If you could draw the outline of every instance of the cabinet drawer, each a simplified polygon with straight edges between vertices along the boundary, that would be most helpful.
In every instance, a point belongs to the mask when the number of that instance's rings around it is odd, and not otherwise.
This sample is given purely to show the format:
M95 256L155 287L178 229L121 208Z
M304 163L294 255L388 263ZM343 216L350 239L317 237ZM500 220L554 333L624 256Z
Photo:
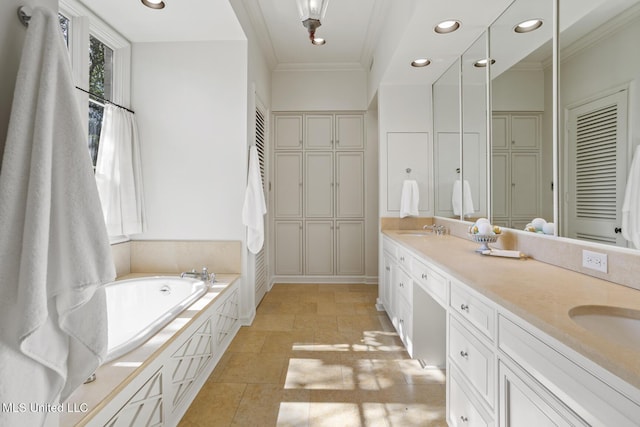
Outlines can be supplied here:
M451 362L455 364L475 389L485 400L492 408L494 405L494 374L495 368L493 352L460 323L450 315L449 342L449 357Z
M593 374L572 361L576 356L569 358L552 347L543 342L530 332L517 325L503 316L499 316L499 348L526 370L541 384L591 426L637 426L640 418L640 405L606 383L604 379L609 374L603 371Z
M412 258L411 271L418 284L428 293L442 305L446 307L446 300L448 282L446 278L433 270L417 258Z
M397 259L397 246L393 243L387 238L385 238L387 237L383 238L383 251L384 251L391 255L394 261L398 260Z
M495 332L495 313L494 309L484 302L478 297L474 295L462 286L452 281L451 288L451 297L450 304L454 311L460 314L483 333L493 341Z
M467 392L462 385L462 381L455 369L449 369L449 379L448 414L447 419L449 427L487 427L495 425L488 414L487 414L475 404L471 398L471 394Z

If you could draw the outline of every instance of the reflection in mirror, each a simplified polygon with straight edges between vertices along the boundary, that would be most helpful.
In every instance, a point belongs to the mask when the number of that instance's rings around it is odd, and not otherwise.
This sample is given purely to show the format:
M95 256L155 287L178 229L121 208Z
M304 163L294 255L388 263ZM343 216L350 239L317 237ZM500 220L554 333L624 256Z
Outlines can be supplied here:
M460 218L460 212L454 213L452 199L454 183L458 178L460 170L460 146L461 142L460 133L461 120L460 111L460 59L457 59L448 69L433 85L434 155L434 163L435 185L434 191L435 199L435 215L445 217Z
M488 57L487 46L487 35L485 31L464 53L462 57L462 169L455 183L453 198L455 204L462 206L461 213L464 219L474 220L480 217L487 217L488 194L487 187L487 112L488 108L487 95L487 68L486 61L480 63Z
M552 63L553 15L553 0L536 1L528 0L516 0L490 27L489 32L491 94L492 113L491 170L491 212L493 224L518 229L554 234L553 177L553 70ZM534 222L537 228L530 225L537 218L543 218Z
M633 155L640 142L640 95L637 89L640 77L640 56L637 51L640 38L640 6L637 0L567 0L560 3L560 18L559 131L560 207L560 235L568 237L624 247L638 248L640 244L637 237L635 246L629 231L640 225L640 213L633 209L623 213L626 187L630 189L629 197L638 197L640 183L629 179Z

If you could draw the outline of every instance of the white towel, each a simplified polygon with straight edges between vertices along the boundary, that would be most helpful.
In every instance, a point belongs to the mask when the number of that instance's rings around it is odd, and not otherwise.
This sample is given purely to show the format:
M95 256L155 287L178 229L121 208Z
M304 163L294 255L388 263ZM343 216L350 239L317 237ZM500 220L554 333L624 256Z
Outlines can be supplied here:
M264 219L263 217L266 212L266 207L261 176L259 167L259 163L257 149L255 145L250 147L248 178L242 214L243 225L247 226L247 246L250 252L257 254L262 248L264 241Z
M640 249L640 144L636 149L628 176L625 192L625 196L622 209L622 235L628 241L632 242L636 249Z
M419 192L418 183L414 180L405 180L403 183L400 206L400 217L403 218L409 216L417 216L419 213Z
M45 8L34 8L27 32L16 82L9 126L0 175L0 334L0 402L52 404L62 401L99 366L107 347L106 303L103 283L114 280L115 272L87 146L87 136L76 101L69 58L55 12ZM43 425L46 411L0 412L0 425Z
M453 187L452 194L452 203L453 211L454 215L459 215L462 210L460 205L463 195L464 197L464 216L469 215L474 213L474 208L470 185L468 181L464 179L464 186L461 186L461 180L456 180ZM464 187L464 191L462 191L462 187Z

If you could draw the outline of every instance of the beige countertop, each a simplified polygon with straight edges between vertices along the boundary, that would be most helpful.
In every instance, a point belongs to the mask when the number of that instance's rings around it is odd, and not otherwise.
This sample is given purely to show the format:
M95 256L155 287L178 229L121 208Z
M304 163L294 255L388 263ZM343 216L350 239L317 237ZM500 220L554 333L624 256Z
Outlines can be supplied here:
M499 305L556 339L635 387L640 389L640 351L635 348L614 342L586 330L573 321L568 314L573 307L584 305L602 305L640 310L640 291L600 279L530 259L525 260L481 255L474 250L480 246L473 241L449 235L439 236L432 234L421 236L402 234L397 231L386 230L382 232L396 242L426 259L453 277L468 285Z

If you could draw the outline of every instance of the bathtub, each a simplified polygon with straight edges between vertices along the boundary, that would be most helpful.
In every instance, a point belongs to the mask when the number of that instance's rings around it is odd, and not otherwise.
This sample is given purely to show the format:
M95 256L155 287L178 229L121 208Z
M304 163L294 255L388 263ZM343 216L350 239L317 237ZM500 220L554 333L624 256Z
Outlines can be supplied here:
M108 351L104 363L112 361L135 349L155 334L186 308L206 293L208 284L199 279L166 276L155 276L116 281L105 286L107 305L108 327Z

